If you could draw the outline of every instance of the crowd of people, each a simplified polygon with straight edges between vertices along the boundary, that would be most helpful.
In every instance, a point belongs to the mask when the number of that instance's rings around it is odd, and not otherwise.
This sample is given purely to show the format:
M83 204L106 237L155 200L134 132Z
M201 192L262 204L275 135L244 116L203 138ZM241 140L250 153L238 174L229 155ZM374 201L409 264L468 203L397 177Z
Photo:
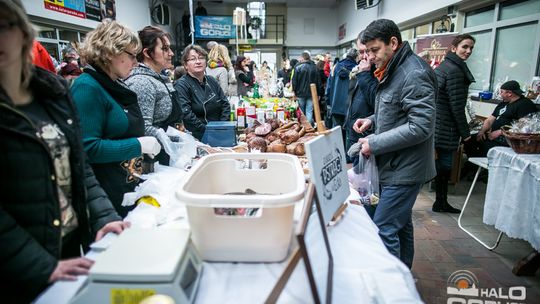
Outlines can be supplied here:
M227 47L216 42L208 43L207 50L197 45L188 45L181 54L181 66L174 69L172 62L171 36L159 27L147 26L136 33L114 21L106 20L86 35L84 42L66 49L58 69L44 55L44 50L35 40L35 34L20 0L0 0L0 114L0 165L6 178L0 186L4 198L0 204L0 286L4 301L30 302L48 285L59 280L72 280L78 275L87 273L93 262L80 255L93 241L110 232L119 233L130 225L122 220L133 207L122 206L123 195L137 186L144 161L170 162L156 134L171 126L190 132L197 139L201 139L209 122L230 120L229 96L247 95L257 80L255 63L248 57L239 55L232 61ZM456 36L445 59L435 70L413 52L408 42L402 40L399 28L392 20L380 19L371 23L357 36L355 48L350 49L341 60L332 61L330 54L313 56L306 50L296 59L285 59L276 76L293 91L301 110L313 124L313 102L319 102L330 126L341 126L347 147L360 143L359 152L349 160L357 165L361 157L376 157L381 187L379 204L372 215L380 236L389 251L411 268L414 254L412 207L423 184L435 178L436 190L435 212L460 212L447 202L448 181L454 153L463 142L470 156L484 156L490 147L506 144L501 134L500 127L537 110L515 81L508 81L501 86L502 101L477 134L471 134L465 113L469 85L475 80L466 63L474 48L475 38L466 34ZM310 84L316 84L319 100L313 100ZM265 61L261 66L262 73L273 73Z

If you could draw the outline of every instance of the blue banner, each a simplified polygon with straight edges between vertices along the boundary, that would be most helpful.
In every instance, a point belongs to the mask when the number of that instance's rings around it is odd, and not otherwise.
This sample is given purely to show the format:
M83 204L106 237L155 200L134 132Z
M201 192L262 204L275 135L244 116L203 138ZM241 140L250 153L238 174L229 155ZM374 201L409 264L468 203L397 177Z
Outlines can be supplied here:
M195 16L195 38L200 39L226 39L235 38L235 25L233 25L232 16Z

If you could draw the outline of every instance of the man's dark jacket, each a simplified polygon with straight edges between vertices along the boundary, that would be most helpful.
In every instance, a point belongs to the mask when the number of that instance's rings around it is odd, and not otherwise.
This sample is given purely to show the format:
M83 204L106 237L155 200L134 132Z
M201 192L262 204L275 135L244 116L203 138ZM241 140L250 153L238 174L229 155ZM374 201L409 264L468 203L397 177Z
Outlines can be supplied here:
M309 60L296 65L295 69L294 74L292 78L292 86L296 97L308 98L312 97L310 86L311 83L315 83L319 97L324 93L322 86L320 77L318 72L316 66L313 61Z

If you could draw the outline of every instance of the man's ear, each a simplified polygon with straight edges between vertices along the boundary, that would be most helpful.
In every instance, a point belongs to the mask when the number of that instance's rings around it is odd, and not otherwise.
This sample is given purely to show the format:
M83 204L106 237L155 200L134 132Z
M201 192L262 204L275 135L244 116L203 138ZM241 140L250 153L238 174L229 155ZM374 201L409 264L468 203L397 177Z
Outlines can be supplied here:
M394 36L392 36L390 40L390 44L392 48L393 51L396 51L398 49L399 45L398 38Z

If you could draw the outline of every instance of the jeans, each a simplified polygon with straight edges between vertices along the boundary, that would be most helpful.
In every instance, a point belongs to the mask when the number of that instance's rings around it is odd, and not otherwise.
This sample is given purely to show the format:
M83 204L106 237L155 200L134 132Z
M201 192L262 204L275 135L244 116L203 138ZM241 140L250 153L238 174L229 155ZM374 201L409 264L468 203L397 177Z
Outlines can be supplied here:
M298 97L298 102L299 106L302 111L306 116L307 119L312 125L313 121L313 102L311 97Z
M382 185L380 199L375 212L373 220L379 229L379 235L389 252L400 259L404 264L410 268L412 267L414 252L414 240L412 218L412 209L422 184L413 184L411 185Z

